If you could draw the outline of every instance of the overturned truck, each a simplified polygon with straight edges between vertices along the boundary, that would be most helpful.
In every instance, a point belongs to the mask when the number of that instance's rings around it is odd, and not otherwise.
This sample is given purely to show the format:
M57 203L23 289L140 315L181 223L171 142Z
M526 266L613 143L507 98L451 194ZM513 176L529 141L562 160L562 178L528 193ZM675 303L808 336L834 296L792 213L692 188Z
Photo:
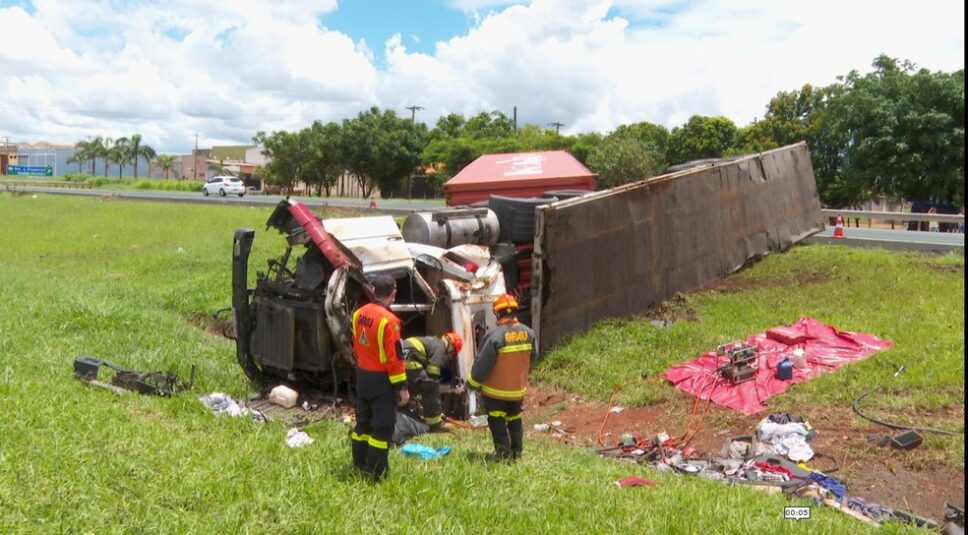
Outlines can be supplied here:
M458 331L465 342L455 361L442 374L442 398L445 414L465 418L475 409L473 397L468 396L464 383L483 333L496 323L490 306L495 297L506 292L500 265L490 257L488 247L468 243L447 249L404 241L394 219L388 216L320 220L303 204L284 199L276 206L266 225L284 234L287 246L280 257L268 259L267 271L257 271L254 288L248 287L248 264L256 231L248 228L235 231L233 251L233 317L238 363L253 381L265 384L281 382L296 383L334 392L352 387L355 359L352 349L350 321L353 311L373 297L368 276L378 273L390 275L397 281L397 298L391 309L403 320L403 337Z
M391 308L403 321L403 337L457 331L466 341L456 360L442 376L444 413L461 419L476 411L475 401L463 386L484 332L495 323L490 303L508 290L528 304L520 319L535 329L541 351L607 317L636 315L680 292L691 290L739 269L751 258L784 249L824 227L807 145L801 143L754 155L708 162L609 190L573 196L520 199L492 196L487 206L410 215L402 233L390 216L318 220L305 205L286 200L279 203L266 224L284 234L287 245L281 257L269 259L267 271L257 273L254 288L248 288L248 261L255 233L252 229L236 230L233 253L233 308L238 360L248 376L259 383L298 382L324 389L352 388L354 361L350 336L351 312L372 297L367 275L384 272L397 280L397 301Z

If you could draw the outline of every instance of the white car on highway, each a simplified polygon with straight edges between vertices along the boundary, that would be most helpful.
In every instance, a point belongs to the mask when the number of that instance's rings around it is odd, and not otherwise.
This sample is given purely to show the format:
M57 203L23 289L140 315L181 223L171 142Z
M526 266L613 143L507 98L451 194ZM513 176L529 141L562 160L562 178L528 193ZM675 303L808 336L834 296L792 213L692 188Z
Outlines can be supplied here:
M229 194L236 194L240 197L244 196L246 189L242 180L233 176L215 176L207 181L203 186L202 192L205 197L211 194L217 194L224 197Z

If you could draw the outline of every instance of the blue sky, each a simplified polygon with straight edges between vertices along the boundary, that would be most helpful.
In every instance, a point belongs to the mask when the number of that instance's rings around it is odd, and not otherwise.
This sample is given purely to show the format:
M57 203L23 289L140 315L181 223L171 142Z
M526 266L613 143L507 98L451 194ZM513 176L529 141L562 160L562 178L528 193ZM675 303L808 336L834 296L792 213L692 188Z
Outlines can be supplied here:
M881 52L933 70L951 71L964 68L964 2L957 0L920 0L916 5L883 2L875 10L863 1L817 0L809 4L763 0L412 0L406 1L338 0L0 0L0 136L20 141L72 142L94 134L113 137L138 133L160 151L185 152L198 132L200 145L247 143L257 131L296 130L316 121L340 121L374 105L408 116L407 105L423 106L416 119L432 126L441 115L499 111L511 115L516 106L520 124L564 123L562 133L607 132L623 124L647 120L673 129L695 114L725 116L741 127L762 116L771 96L806 85L826 85L853 69L866 72Z
M368 47L384 62L383 45L393 34L401 34L403 43L409 51L433 54L435 42L444 41L467 32L474 22L469 14L444 2L428 0L409 0L405 2L394 2L382 0L342 0L337 10L319 16L322 26L344 32L355 40L365 39Z

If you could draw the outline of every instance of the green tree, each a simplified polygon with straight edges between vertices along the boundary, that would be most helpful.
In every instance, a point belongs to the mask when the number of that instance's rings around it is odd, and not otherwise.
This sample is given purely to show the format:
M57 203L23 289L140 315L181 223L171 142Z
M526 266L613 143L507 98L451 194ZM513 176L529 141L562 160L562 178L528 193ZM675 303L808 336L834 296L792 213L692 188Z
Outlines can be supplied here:
M670 134L668 130L663 126L654 124L646 121L626 125L620 125L609 135L621 137L630 136L642 142L646 148L654 153L661 155L663 160L665 160L669 144Z
M341 152L341 128L339 124L331 122L324 125L319 121L315 121L311 126L299 132L300 142L303 149L304 162L300 169L300 178L315 189L317 195L322 196L324 190L328 198L344 168Z
M162 154L157 157L158 164L165 173L165 180L169 179L170 171L174 168L176 161L177 156L169 154Z
M674 128L671 132L668 143L667 157L670 164L677 164L698 159L723 157L728 148L732 147L737 128L731 120L723 116L713 117L694 115L683 126Z
M97 156L92 141L81 140L75 143L74 151L69 162L68 163L78 162L79 166L81 162L89 162L90 166L90 174L93 175L94 173L95 160Z
M413 124L409 119L400 118L394 111L372 108L359 114L355 118L343 120L340 141L342 158L347 170L357 178L364 198L369 197L375 187L379 187L382 193L390 193L400 190L404 179L414 173L420 161L420 156L426 142L427 132L424 123Z
M292 133L285 131L278 131L268 135L260 130L252 140L262 147L262 154L270 160L262 167L266 183L283 187L287 192L291 192L296 181L300 179L304 160L302 141L298 133Z
M651 148L637 136L629 135L627 131L622 131L605 137L601 144L590 154L588 161L588 167L598 175L598 184L600 188L608 188L640 180L661 174L665 167L663 156Z
M152 161L157 155L156 151L149 145L141 145L133 159L134 161L134 176L137 177L137 163L138 157L144 158L146 162L148 176L150 179Z

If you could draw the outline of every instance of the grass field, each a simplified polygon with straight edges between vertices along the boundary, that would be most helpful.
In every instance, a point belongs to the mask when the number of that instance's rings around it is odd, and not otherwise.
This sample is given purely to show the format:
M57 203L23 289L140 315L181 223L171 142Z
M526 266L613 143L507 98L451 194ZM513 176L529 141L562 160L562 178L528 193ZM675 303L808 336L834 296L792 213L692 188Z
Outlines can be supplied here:
M277 253L283 240L264 230L269 209L216 206L190 206L0 193L0 529L0 533L452 533L490 532L511 533L864 533L869 527L827 508L814 507L810 521L784 521L783 506L805 503L698 479L671 476L642 467L598 458L592 451L560 445L541 436L527 438L525 459L513 466L485 466L478 458L489 449L484 432L422 437L420 443L454 446L453 454L437 462L412 460L391 452L392 477L379 487L365 484L350 475L347 425L329 420L305 428L317 442L303 449L286 449L284 425L215 417L195 398L216 390L245 398L249 389L235 361L233 343L196 328L197 320L229 305L232 232L241 226L257 229L252 266ZM811 246L767 258L739 275L765 287L755 292L697 294L676 305L693 310L698 320L659 330L633 321L610 321L554 351L537 372L541 380L602 398L617 381L687 359L719 343L808 313L844 328L871 332L894 340L899 347L884 356L908 362L910 371L895 388L897 402L935 408L963 397L963 259L951 257L922 257ZM136 369L187 372L191 362L199 365L196 391L167 399L126 394L118 397L72 379L71 361L84 353ZM779 398L788 408L817 398L845 400L861 382L887 380L891 370L876 358L803 385ZM827 282L784 288L769 283L791 269L836 274ZM612 482L633 474L658 481L657 488L618 489ZM631 391L639 403L664 397L669 389L649 383ZM905 526L887 525L881 533L909 532Z

